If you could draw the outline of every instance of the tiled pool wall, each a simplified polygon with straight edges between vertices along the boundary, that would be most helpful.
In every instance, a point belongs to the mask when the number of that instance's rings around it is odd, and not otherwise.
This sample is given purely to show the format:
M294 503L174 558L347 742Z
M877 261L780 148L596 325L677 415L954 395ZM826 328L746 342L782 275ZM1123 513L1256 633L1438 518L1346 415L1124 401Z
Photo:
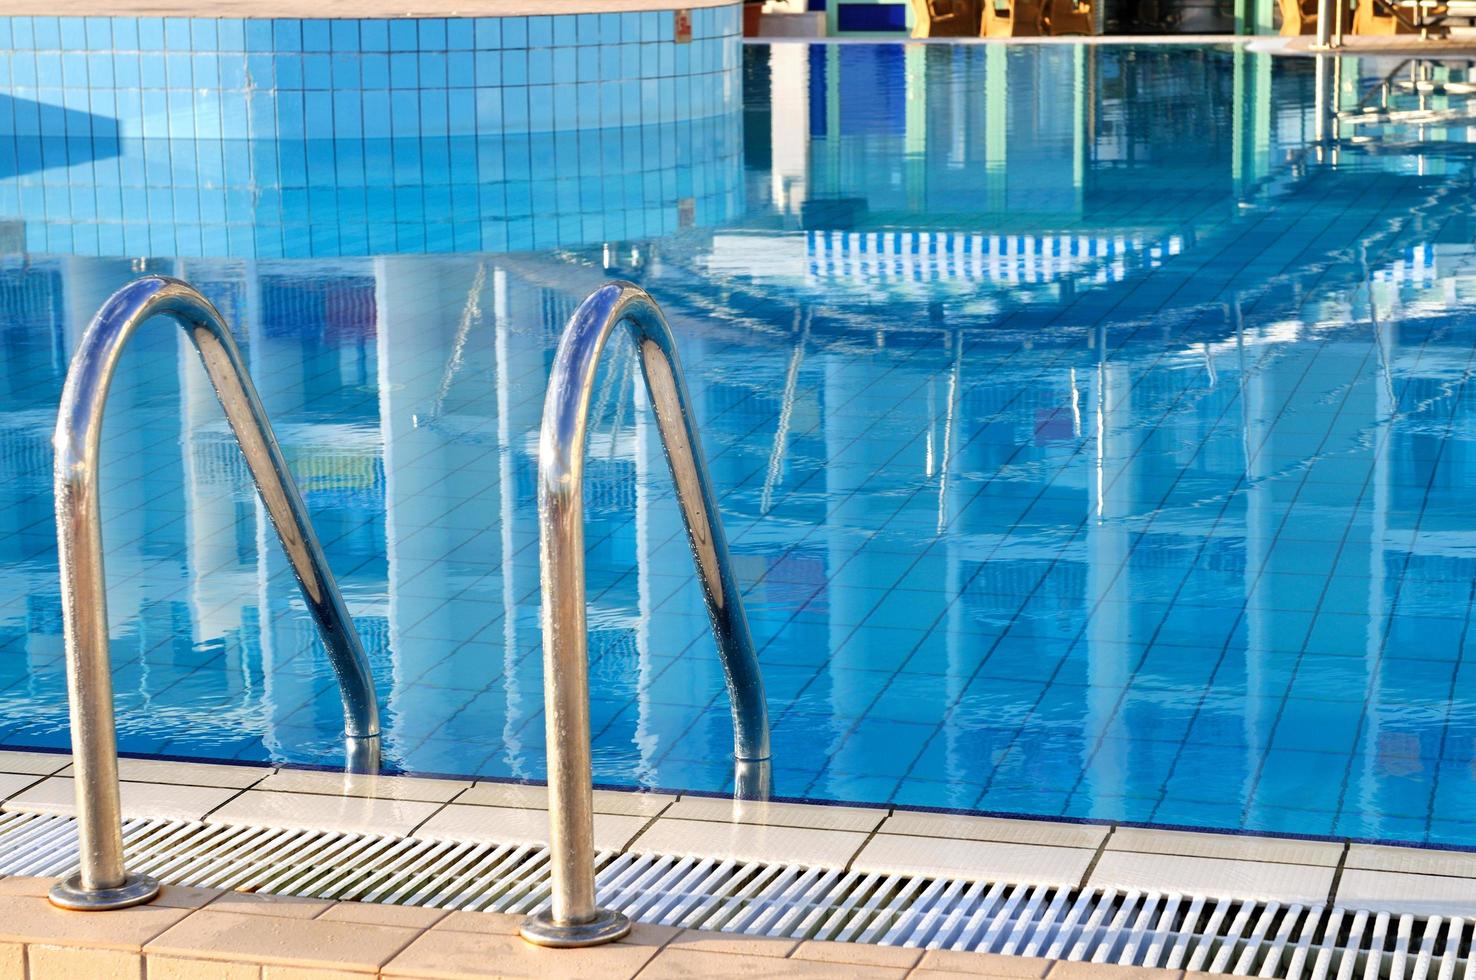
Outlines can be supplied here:
M91 17L0 17L0 220L16 221L0 239L3 249L81 254L279 257L397 252L531 249L663 234L692 223L713 223L737 213L741 191L740 7L736 5L690 10L690 40L678 39L675 11L515 17L336 20Z

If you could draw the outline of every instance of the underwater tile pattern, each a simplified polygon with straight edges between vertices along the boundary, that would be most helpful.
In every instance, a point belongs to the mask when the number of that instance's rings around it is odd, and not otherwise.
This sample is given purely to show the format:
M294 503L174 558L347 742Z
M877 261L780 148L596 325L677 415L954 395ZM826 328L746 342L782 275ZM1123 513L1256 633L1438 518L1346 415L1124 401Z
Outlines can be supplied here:
M388 769L538 781L545 772L534 475L544 383L560 329L583 296L609 276L650 287L675 325L769 691L777 794L789 798L1476 846L1476 680L1464 655L1476 576L1470 503L1476 265L1466 130L1360 123L1361 142L1314 147L1312 62L1213 48L746 46L733 212L672 227L668 232L521 251L357 249L259 259L252 253L28 252L18 237L0 278L0 745L63 747L67 742L48 439L70 349L108 292L143 270L195 280L233 323L371 655L385 719ZM209 388L179 333L162 323L140 332L120 365L108 411L103 497L120 741L132 753L333 765L341 722L335 683ZM656 432L623 340L600 376L586 479L591 691L597 781L613 785L724 792L733 778L727 701ZM1392 68L1371 60L1338 94L1349 109ZM1428 63L1423 82L1466 81L1466 67ZM24 200L0 219L31 222ZM1395 84L1392 108L1419 106ZM205 144L169 139L177 155Z

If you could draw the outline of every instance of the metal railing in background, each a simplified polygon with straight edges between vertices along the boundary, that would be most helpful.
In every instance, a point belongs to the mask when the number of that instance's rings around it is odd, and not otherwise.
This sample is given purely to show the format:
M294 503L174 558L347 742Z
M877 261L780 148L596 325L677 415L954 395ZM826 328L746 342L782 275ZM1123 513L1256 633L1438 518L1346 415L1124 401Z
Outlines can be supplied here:
M596 907L583 524L583 468L591 398L600 359L611 334L619 323L629 327L658 425L726 677L734 723L736 796L761 799L769 795L769 724L761 676L671 332L659 308L642 288L618 280L595 290L573 314L559 343L546 396L540 440L538 489L550 824L551 903L548 909L526 920L521 931L526 940L543 946L588 946L618 939L631 929L624 914Z
M144 875L129 875L124 868L120 798L99 499L99 461L104 411L110 383L125 344L140 325L158 315L176 320L194 344L234 432L327 650L342 689L348 769L359 772L379 769L379 719L369 663L238 348L220 313L187 282L151 275L124 286L107 301L90 324L72 360L64 386L55 436L55 496L80 857L80 871L52 887L50 901L66 909L109 910L147 902L158 893L158 882Z

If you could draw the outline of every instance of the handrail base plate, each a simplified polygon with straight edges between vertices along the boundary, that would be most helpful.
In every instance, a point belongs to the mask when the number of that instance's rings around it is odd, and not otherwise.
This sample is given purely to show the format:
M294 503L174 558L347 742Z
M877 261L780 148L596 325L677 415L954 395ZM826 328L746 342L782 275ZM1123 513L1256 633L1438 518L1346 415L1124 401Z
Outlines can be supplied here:
M520 930L521 938L535 945L552 948L574 948L598 945L616 941L629 933L632 926L631 920L622 913L604 909L597 909L595 918L587 922L571 924L555 922L550 911L546 909L526 918Z
M49 890L48 898L53 905L63 909L79 911L105 911L131 907L149 902L159 894L161 886L158 880L146 875L128 873L123 884L115 888L95 889L84 889L79 872L61 880Z

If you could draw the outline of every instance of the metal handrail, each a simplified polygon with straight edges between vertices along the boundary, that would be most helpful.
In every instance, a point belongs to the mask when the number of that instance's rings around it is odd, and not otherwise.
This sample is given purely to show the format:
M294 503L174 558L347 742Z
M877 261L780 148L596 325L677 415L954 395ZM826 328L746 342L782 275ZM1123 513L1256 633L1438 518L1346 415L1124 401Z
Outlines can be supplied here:
M583 468L591 398L596 372L608 338L618 324L625 323L636 346L724 669L733 714L737 795L743 798L766 798L769 787L769 724L761 676L671 332L658 306L641 287L617 280L593 292L570 318L557 349L545 402L540 441L538 487L550 827L551 905L523 923L522 937L543 946L587 946L619 939L631 929L624 914L596 907L583 532Z
M379 764L379 719L369 663L240 352L221 315L205 297L185 282L160 276L147 276L122 287L104 304L90 324L72 360L63 390L55 435L55 497L81 870L52 888L49 899L59 907L87 910L115 909L148 901L158 893L158 881L125 870L99 498L99 455L104 409L111 380L126 342L143 322L160 315L175 319L194 343L235 435L338 675L343 701L348 769L373 772Z

